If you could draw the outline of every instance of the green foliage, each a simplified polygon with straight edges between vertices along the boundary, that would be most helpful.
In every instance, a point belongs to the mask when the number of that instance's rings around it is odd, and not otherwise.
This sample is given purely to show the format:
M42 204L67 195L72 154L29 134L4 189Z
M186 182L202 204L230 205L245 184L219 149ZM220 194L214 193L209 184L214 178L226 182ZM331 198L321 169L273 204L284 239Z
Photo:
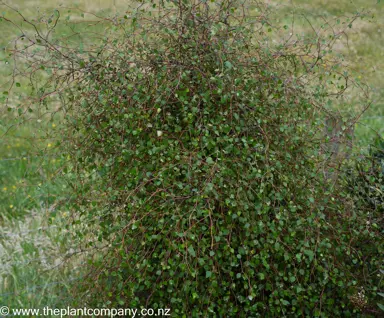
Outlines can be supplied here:
M331 104L346 91L347 74L339 60L325 70L321 61L330 53L335 36L331 26L324 36L275 39L273 34L276 30L268 19L268 8L257 1L250 1L245 4L229 1L170 2L144 3L124 17L111 19L111 33L98 48L65 51L63 47L48 56L51 76L45 89L58 90L62 99L65 125L61 147L68 151L71 162L64 171L77 195L73 227L82 221L85 226L75 232L88 248L96 249L106 245L89 263L89 280L84 280L78 291L84 293L81 301L94 306L169 308L176 317L248 317L263 316L354 317L360 315L367 305L354 302L356 292L378 285L379 278L365 275L367 266L370 274L377 270L380 248L373 248L368 253L375 260L367 263L363 258L366 238L379 237L377 228L366 226L367 215L353 206L346 186L341 182L332 187L322 170L328 164L327 155L322 149L324 119L331 114L324 106ZM39 46L51 48L50 39L42 36Z
M356 161L356 168L351 171L347 179L351 196L352 194L355 210L363 211L366 215L366 220L365 229L361 229L362 234L356 244L355 248L361 251L360 262L355 263L357 266L365 268L366 276L366 285L370 286L371 299L376 299L378 306L382 309L381 300L378 296L382 296L381 292L384 287L382 282L383 268L383 238L384 224L383 220L384 204L384 144L382 139L378 137L374 145L372 145L370 153ZM376 285L377 277L381 278Z

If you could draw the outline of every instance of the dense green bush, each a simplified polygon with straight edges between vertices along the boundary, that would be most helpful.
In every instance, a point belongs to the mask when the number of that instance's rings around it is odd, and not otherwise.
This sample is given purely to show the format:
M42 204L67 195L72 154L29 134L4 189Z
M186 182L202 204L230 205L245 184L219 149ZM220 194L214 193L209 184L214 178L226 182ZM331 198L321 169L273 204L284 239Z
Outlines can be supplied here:
M356 167L354 170L354 178L351 178L350 187L351 192L357 194L356 202L360 203L368 213L372 214L371 218L377 219L375 223L382 223L382 217L384 210L384 181L383 177L384 171L384 142L382 138L378 138L376 144L371 146L369 154L359 159L361 160L356 160Z
M366 228L367 214L355 209L344 185L331 186L322 169L327 166L327 154L322 151L324 120L330 113L323 104L345 91L342 66L335 64L330 73L322 68L334 39L289 37L277 42L274 28L268 18L268 9L255 0L242 3L235 1L172 1L143 3L122 20L114 19L115 36L107 37L98 51L52 53L53 60L63 60L55 78L59 82L64 78L73 83L63 92L66 125L62 146L69 152L72 163L65 171L78 195L74 219L87 225L89 232L77 232L89 248L98 248L106 242L107 248L100 251L90 262L88 279L79 287L88 305L169 308L175 317L202 317L358 316L366 306L366 299L357 304L354 298L361 288L378 285L379 278L366 281L365 276L366 263L359 262L364 251L358 248L365 236L376 235L377 228Z
M347 182L349 190L349 194L353 197L354 207L356 210L361 211L366 214L366 220L365 229L356 241L355 248L361 252L360 261L355 265L363 269L364 266L366 285L371 286L372 297L383 292L383 285L377 286L374 285L377 278L384 274L383 253L383 240L384 222L383 218L384 212L384 150L384 144L383 139L379 137L374 145L372 145L369 154L361 157L354 162L355 166L347 175ZM378 299L379 308L384 311L383 299Z

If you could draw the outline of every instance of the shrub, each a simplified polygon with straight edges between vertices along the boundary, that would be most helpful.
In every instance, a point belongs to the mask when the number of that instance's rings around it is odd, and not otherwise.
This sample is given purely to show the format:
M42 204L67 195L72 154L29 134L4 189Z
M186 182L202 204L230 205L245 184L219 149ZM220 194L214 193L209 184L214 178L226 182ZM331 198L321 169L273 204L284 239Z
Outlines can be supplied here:
M353 197L354 207L357 211L361 211L365 214L366 224L361 229L361 234L355 242L354 248L360 252L360 260L356 263L356 267L360 267L360 270L364 272L365 286L369 286L368 290L371 294L371 301L369 305L373 312L377 309L376 302L382 303L382 299L378 298L380 291L382 296L383 286L381 280L377 280L384 273L383 268L383 236L384 224L383 220L384 204L384 182L383 175L384 171L383 158L384 143L380 136L371 148L369 154L362 156L354 162L355 166L349 172L347 182L349 190L349 194ZM384 307L379 305L382 311Z
M356 316L362 309L351 300L357 289L365 283L363 269L354 265L363 252L353 247L364 233L365 217L352 212L342 184L332 189L321 171L327 157L321 150L324 117L330 115L323 103L345 92L343 66L334 64L330 76L337 78L330 84L324 80L330 74L320 66L331 50L331 43L321 38L288 38L274 44L276 30L268 19L268 8L257 2L215 1L209 4L204 1L150 2L142 4L122 19L113 19L115 33L106 38L99 49L67 54L51 53L64 66L54 77L57 81L73 79L73 83L61 94L64 100L66 128L63 132L63 146L70 154L72 165L66 169L67 176L78 176L78 181L72 184L77 193L76 222L85 222L90 232L78 231L88 249L106 245L89 264L89 278L79 287L87 304L132 307L170 308L175 316L247 317L260 316Z

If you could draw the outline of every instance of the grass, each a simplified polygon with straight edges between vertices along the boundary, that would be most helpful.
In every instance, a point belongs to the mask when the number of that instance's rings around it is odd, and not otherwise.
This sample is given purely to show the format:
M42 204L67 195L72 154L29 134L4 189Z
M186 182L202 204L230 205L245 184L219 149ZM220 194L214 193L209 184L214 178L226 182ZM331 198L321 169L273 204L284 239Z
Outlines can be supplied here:
M54 203L59 195L64 192L62 190L63 185L55 183L55 174L58 170L63 159L52 151L52 153L44 152L45 148L52 148L53 142L47 141L38 145L36 139L31 136L31 132L36 128L29 125L18 129L7 134L5 139L1 141L0 162L0 178L1 182L0 195L1 204L0 209L1 219L14 219L25 215L28 210L44 207L48 207ZM0 134L4 134L4 129L1 129Z
M60 307L66 306L71 302L70 287L80 277L79 266L62 266L63 257L67 252L67 236L65 232L59 230L64 224L64 217L54 219L53 223L48 222L50 210L33 210L22 220L4 222L0 234L0 260L2 264L0 271L0 301L2 305L6 305L12 308L39 308L46 305Z
M57 267L57 260L75 244L62 229L68 217L65 210L55 208L57 201L66 200L68 186L58 178L67 155L55 152L55 143L60 137L60 128L52 115L40 116L34 113L20 116L15 115L23 97L28 93L28 79L20 79L20 87L15 89L10 103L0 109L0 192L0 259L3 265L0 271L0 305L6 304L12 307L67 306L71 299L70 284L81 277L77 262L65 264ZM348 45L345 38L339 48L346 56L355 77L371 86L373 90L373 105L362 117L356 128L357 139L360 144L367 145L378 135L384 136L384 63L384 4L373 0L327 0L292 0L283 4L276 0L271 3L277 6L277 23L286 23L291 21L291 10L305 14L314 25L320 25L324 17L328 19L337 16L350 15L363 8L371 11L369 18L357 21L349 32ZM55 8L60 9L63 22L57 29L57 35L63 38L89 30L89 25L82 22L93 17L89 14L81 15L82 11L77 11L69 8L77 8L102 15L108 15L120 12L128 6L129 1L117 0L86 0L60 7L61 1L37 1L11 0L12 6L20 9L25 16L33 17L39 14L49 16ZM0 99L4 106L8 96L1 93L10 85L9 80L13 64L2 50L0 56ZM1 23L2 35L0 39L0 47L9 45L16 32L14 27ZM310 27L305 20L296 19L296 32L311 32ZM91 36L82 37L71 36L72 46L82 40L91 41ZM16 14L4 6L0 6L5 16L15 18ZM98 29L102 31L104 26L100 25Z
M335 52L339 52L343 54L348 62L352 76L357 80L370 86L372 90L372 106L363 114L355 128L356 140L361 147L368 146L378 135L384 138L384 83L382 80L384 73L384 2L375 0L342 0L338 1L326 0L314 0L310 1L300 0L292 0L287 4L283 4L279 1L272 1L277 9L277 15L282 23L288 23L292 22L292 12L296 13L295 26L295 31L299 33L305 32L309 33L313 32L309 24L319 27L326 20L330 20L339 17L341 22L345 21L347 17L360 12L367 12L365 19L357 19L347 33L348 37L344 37L336 45ZM363 109L357 105L349 108L350 104L342 106L347 108L348 111L357 113ZM301 19L300 15L306 16L306 19ZM341 29L344 25L340 24L337 28Z
M13 86L13 91L5 94L12 81L12 75L14 64L5 51L1 50L0 57L0 174L0 261L2 265L0 269L0 305L6 305L12 308L40 308L44 306L63 308L69 305L74 298L70 293L71 285L81 280L81 261L73 256L67 260L65 256L76 250L75 239L69 240L69 234L65 229L68 224L69 214L60 202L69 202L68 185L60 179L63 163L67 160L67 155L56 151L56 144L60 137L60 126L54 111L55 105L49 105L45 112L35 111L30 113L23 105L30 91L27 78L19 78ZM54 8L59 8L59 1L35 1L33 6L31 2L19 1L11 1L12 6L20 9L25 17L46 16L52 13ZM71 18L59 25L57 37L65 38L71 35L71 44L75 45L84 39L72 35L87 31L87 25L78 22L83 19L78 10L72 24ZM96 11L100 14L111 14L111 5L116 1L99 1L99 6L95 8L95 1L85 1L77 7L87 11ZM2 35L0 42L0 47L12 47L10 40L19 32L14 26L7 24L1 21ZM9 19L17 19L17 13L2 6L3 14ZM32 30L18 18L19 25L28 31ZM61 8L61 12L70 15L69 8ZM103 26L99 24L98 29L102 30ZM91 42L93 37L87 36Z

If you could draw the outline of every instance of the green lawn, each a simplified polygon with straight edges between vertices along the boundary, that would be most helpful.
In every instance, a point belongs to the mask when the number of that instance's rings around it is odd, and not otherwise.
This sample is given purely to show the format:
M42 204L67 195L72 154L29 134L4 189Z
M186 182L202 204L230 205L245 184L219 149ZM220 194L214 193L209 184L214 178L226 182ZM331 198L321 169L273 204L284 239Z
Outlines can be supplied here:
M295 32L300 33L304 31L314 34L309 25L310 22L318 31L320 26L326 21L334 21L336 17L340 18L341 23L335 27L336 32L346 25L341 24L347 16L351 16L359 12L365 12L367 16L363 19L357 19L347 33L348 34L335 44L335 52L340 52L344 54L349 64L352 76L357 80L367 84L372 88L372 105L363 115L355 128L356 138L357 142L364 146L371 142L378 135L384 136L384 81L383 83L384 72L384 2L375 0L342 0L338 1L328 0L314 0L310 1L302 0L293 0L286 4L281 1L272 1L278 11L277 16L281 19L280 23L292 22L292 14L295 13ZM363 108L355 105L352 109L348 109L356 114ZM305 15L307 19L301 18L301 15Z

